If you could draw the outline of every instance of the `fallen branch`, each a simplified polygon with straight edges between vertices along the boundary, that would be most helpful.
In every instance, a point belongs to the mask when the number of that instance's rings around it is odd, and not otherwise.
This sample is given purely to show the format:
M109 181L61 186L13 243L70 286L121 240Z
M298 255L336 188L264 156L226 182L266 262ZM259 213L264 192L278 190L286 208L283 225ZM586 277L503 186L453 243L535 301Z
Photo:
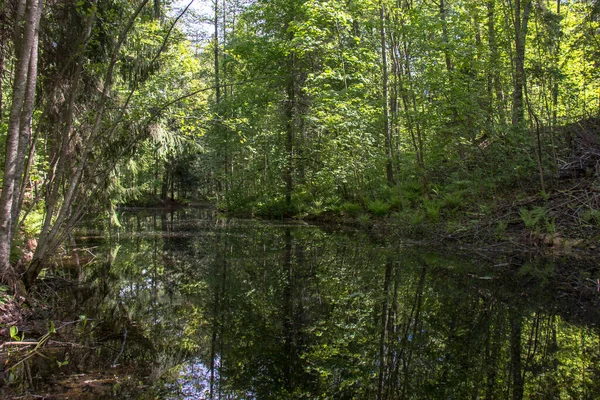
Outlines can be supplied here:
M39 342L29 342L19 341L16 341L12 342L6 342L1 345L0 344L0 349L1 347L10 346L36 346L40 344Z

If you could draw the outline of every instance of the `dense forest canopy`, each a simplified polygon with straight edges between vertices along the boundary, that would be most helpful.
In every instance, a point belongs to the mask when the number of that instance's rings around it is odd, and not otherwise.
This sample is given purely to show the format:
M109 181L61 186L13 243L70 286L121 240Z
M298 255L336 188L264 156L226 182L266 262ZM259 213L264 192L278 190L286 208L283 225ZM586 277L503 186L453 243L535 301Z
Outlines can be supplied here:
M323 212L384 215L393 210L402 221L434 220L517 185L544 192L582 138L567 134L559 128L597 116L600 102L598 71L600 28L600 3L587 0L358 0L336 1L306 0L214 0L210 16L193 12L192 3L157 0L3 0L0 6L1 138L4 160L0 217L0 271L5 282L14 283L22 276L26 285L32 285L48 259L70 235L73 228L87 212L105 210L113 217L116 205L215 200L223 210L272 216L317 215ZM191 33L198 22L210 27L210 38L203 41ZM588 137L585 146L598 146L597 137Z

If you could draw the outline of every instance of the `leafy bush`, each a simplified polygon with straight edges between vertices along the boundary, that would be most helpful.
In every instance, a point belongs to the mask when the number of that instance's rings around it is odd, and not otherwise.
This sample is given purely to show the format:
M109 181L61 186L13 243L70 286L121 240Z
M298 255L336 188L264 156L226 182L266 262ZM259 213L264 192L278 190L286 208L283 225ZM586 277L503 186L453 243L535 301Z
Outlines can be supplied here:
M283 198L277 198L261 201L257 201L255 204L255 211L257 215L264 217L282 219L287 213L287 207Z
M534 230L538 232L544 227L548 228L551 221L547 214L547 210L545 208L537 206L529 210L525 208L522 208L519 210L519 214L526 228L530 230Z
M401 185L400 188L402 199L406 204L407 207L411 207L417 205L420 201L423 196L422 188L421 185L416 182L412 183L408 182Z
M450 209L457 209L461 208L464 204L465 201L464 196L464 192L462 191L457 191L455 192L446 194L443 198L444 203L444 207Z
M423 208L425 212L427 219L433 222L437 221L440 216L440 212L442 205L441 201L435 200L431 200L423 199Z
M346 202L341 205L341 209L343 213L352 216L357 216L362 211L362 207L358 204L350 202Z
M369 202L367 205L368 210L375 216L380 217L387 215L390 209L390 205L380 200L376 200Z
M395 193L395 194L389 197L389 199L388 203L390 207L390 209L397 210L401 210L403 207L403 202L401 198L399 197L398 193Z
M598 225L600 225L600 210L599 210L591 208L582 213L581 218L584 222L588 223L592 223Z

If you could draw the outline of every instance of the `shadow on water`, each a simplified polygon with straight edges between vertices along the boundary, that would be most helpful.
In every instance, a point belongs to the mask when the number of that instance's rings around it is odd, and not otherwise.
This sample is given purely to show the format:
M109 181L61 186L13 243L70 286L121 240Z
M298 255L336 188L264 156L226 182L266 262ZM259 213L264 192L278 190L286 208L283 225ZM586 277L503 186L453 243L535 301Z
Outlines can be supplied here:
M596 398L600 393L600 324L599 292L591 283L598 270L561 261L520 260L516 266L512 260L485 260L460 254L439 254L431 249L375 244L362 234L330 232L308 225L217 219L210 210L198 209L156 214L125 211L119 216L123 226L107 235L92 226L80 229L70 279L77 283L56 294L53 318L61 332L63 346L49 346L12 371L12 382L4 392L48 394L49 399L69 395L79 398L125 397L179 399L260 399L333 398L338 399L529 398ZM566 282L575 279L583 284L574 287Z

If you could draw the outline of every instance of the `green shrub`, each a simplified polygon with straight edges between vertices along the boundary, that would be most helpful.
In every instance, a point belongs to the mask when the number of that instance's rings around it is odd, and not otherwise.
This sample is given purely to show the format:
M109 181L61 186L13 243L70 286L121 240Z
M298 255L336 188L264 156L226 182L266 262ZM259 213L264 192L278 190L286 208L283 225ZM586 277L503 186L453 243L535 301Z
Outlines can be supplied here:
M311 208L310 213L315 215L319 215L323 213L326 209L324 201L319 199L314 201Z
M503 220L499 220L494 230L494 237L499 240L503 238L504 238L508 224L507 222Z
M343 210L342 205L334 204L335 205L330 205L326 207L326 211L328 211L336 215L341 215L344 213Z
M464 198L464 192L462 191L458 191L456 192L446 194L443 198L444 206L444 207L448 209L457 209L461 208L464 204L465 199Z
M584 222L592 224L600 225L600 210L599 210L591 208L587 210L586 210L581 214L581 218Z
M328 206L340 205L340 198L336 196L328 196L324 198L324 203Z
M472 181L466 180L455 180L446 186L446 190L450 191L448 192L461 191L468 190L474 186L476 186Z
M341 209L343 213L348 215L351 216L357 216L362 211L362 207L358 204L350 202L346 202L341 205Z
M408 221L410 225L418 225L422 224L425 220L426 217L424 212L422 211L424 210L417 209L410 212L408 213L409 217Z
M395 195L390 196L388 204L389 204L391 210L401 210L403 207L403 202L401 198L399 197L398 193L394 194Z
M380 200L376 200L369 202L367 205L368 210L375 216L380 217L387 215L390 209L390 205Z
M360 214L357 219L361 224L368 225L370 222L370 218L369 214Z
M533 208L530 210L523 208L519 209L519 214L526 228L530 230L540 231L540 229L547 224L549 220L546 209L538 206Z
M301 214L308 212L310 207L308 206L309 201L308 199L302 196L293 196L291 202L291 209L292 213L296 215Z
M271 218L282 219L287 213L288 209L283 198L277 198L273 199L269 199L264 201L256 201L255 206L256 214L259 216Z
M38 207L29 213L23 223L22 228L27 236L37 236L41 230L43 223L44 215L42 207Z
M423 196L423 189L421 185L417 182L407 182L400 185L400 191L403 204L405 208L417 206L420 202Z
M440 212L442 205L441 201L435 200L431 200L423 199L423 208L425 212L427 219L433 222L437 221L440 216Z

